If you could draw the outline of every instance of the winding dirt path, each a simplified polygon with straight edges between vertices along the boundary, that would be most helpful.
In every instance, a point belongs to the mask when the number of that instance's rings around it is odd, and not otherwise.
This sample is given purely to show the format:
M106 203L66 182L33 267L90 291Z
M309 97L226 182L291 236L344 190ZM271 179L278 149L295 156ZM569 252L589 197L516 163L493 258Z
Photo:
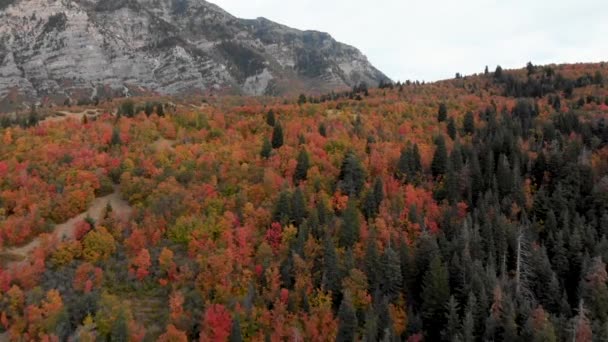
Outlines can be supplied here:
M115 212L120 216L128 216L132 211L130 204L121 198L118 187L116 187L113 193L109 195L97 198L92 202L88 210L70 219L64 223L56 225L54 230L51 234L56 237L58 241L74 239L75 230L78 223L82 221L88 216L97 221L101 219L106 207L109 202ZM38 237L26 245L20 247L10 248L0 252L3 258L8 258L15 261L7 261L7 268L11 268L17 266L28 258L36 248L40 246L42 242L42 238Z

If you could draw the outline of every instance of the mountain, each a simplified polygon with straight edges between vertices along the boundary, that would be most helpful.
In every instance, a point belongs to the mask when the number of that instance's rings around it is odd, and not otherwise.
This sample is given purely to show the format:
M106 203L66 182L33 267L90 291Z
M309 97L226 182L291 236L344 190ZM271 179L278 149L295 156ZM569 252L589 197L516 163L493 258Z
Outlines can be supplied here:
M296 30L262 18L251 20L236 18L212 3L198 0L0 0L0 100L6 104L37 99L46 102L62 103L67 98L74 100L154 93L169 95L208 92L265 95L291 94L303 91L326 91L354 86L362 81L372 86L388 78L369 63L366 57L356 48L337 42L328 33Z

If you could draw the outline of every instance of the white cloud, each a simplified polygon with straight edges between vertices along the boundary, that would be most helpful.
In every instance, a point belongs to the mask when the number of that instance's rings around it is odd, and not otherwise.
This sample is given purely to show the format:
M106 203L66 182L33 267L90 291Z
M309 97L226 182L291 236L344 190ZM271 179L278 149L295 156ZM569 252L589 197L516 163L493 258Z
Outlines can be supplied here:
M329 32L338 40L356 47L363 51L374 65L395 80L417 79L424 80L434 80L453 77L456 72L467 74L481 72L487 64L492 69L499 64L506 68L523 67L528 60L537 64L571 62L592 62L608 60L608 49L604 43L608 35L608 13L602 0L475 0L428 0L424 1L402 0L381 0L371 1L349 0L301 0L297 1L273 0L211 0L237 17L251 18L264 17L292 27Z

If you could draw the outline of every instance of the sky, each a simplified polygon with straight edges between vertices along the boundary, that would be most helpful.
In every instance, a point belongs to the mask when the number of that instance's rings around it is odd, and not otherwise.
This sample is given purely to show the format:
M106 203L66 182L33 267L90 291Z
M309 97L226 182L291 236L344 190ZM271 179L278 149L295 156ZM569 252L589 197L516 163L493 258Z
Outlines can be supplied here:
M432 81L454 77L457 72L466 75L482 72L487 64L492 71L498 64L505 68L522 68L530 61L534 64L589 62L608 61L608 11L604 0L374 0L210 0L237 17L250 18L263 17L294 28L328 32L338 41L357 47L367 56L371 63L395 81L416 80Z

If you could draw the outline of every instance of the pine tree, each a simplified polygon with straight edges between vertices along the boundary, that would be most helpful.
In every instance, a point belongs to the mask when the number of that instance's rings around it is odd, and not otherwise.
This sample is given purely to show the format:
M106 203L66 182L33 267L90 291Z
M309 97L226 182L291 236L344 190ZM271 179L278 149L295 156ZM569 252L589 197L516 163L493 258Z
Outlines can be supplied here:
M460 339L460 330L461 326L460 323L458 303L453 295L451 296L446 306L446 324L445 328L442 332L442 336L444 341L456 341Z
M302 149L299 154L297 158L297 163L293 178L295 184L296 184L307 179L307 175L309 167L310 167L309 163L309 156L306 150Z
M447 111L447 107L444 102L439 105L438 114L438 122L443 122L447 120L447 116L448 112Z
M436 341L440 339L440 333L445 326L446 318L446 304L449 300L450 294L449 282L447 269L441 260L438 254L432 260L423 280L423 286L421 295L422 303L421 309L427 338L432 341Z
M347 294L342 301L338 313L338 317L339 323L336 341L340 342L344 342L355 341L357 326L358 328L357 318L356 314L351 302L349 295Z
M273 214L273 222L278 222L283 225L290 224L292 216L291 197L290 193L286 190L283 190L279 195Z
M475 125L473 113L469 111L465 115L463 123L463 131L466 135L467 134L471 135L475 133Z
M342 164L339 177L338 188L344 193L350 196L358 196L363 188L365 181L365 171L357 155L351 150L346 155Z
M270 141L265 136L263 143L262 150L261 148L260 156L265 159L267 159L270 157L272 150L272 146Z
M302 190L299 186L294 193L293 198L292 213L294 224L299 227L307 216L307 211L306 200Z
M128 324L124 309L121 310L116 320L112 324L111 328L110 341L128 341L129 337Z
M442 134L435 139L436 149L433 158L431 166L432 175L436 178L445 174L447 170L447 163L448 159L447 150L444 139Z
M278 149L283 146L284 142L283 131L282 127L280 123L276 123L273 130L272 139L271 141L273 150L274 149Z
M335 247L329 236L324 237L323 269L323 278L322 285L326 291L331 291L334 297L338 295L341 287L340 273L338 265L338 261Z
M448 134L452 140L455 140L457 135L457 130L455 120L451 117L450 117L447 124L447 130Z
M233 321L229 338L229 342L242 342L243 340L240 324L240 320L236 316Z
M342 220L342 224L339 237L340 246L345 247L352 247L359 239L360 229L359 212L357 208L355 200L351 198L348 202L347 206L343 214Z
M112 131L111 142L110 140L110 145L114 146L121 145L122 143L121 137L120 135L120 131L118 127L114 127Z
M401 291L401 286L403 281L399 256L390 246L386 248L381 260L381 271L383 276L381 284L381 288L383 295L387 297L389 300L393 300L397 298Z
M275 114L273 110L271 108L267 113L266 118L266 122L269 126L274 127L276 123Z

